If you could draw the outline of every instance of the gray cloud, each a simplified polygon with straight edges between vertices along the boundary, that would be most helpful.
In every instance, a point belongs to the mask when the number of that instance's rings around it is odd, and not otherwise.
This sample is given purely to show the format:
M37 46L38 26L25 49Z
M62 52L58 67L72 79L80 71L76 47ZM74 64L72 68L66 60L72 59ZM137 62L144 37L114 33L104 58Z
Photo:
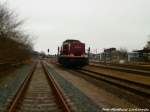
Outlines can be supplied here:
M51 53L56 53L58 44L59 46L62 41L68 38L74 38L79 39L86 43L87 47L90 46L94 49L97 48L99 52L104 48L111 47L115 47L119 48L121 47L125 47L130 50L135 49L141 49L145 44L148 38L147 36L150 34L150 1L148 0L12 0L7 0L8 5L13 9L17 11L21 18L27 18L27 23L25 26L26 29L33 32L38 36L35 47L36 50L45 50L50 47ZM2 2L6 0L0 0Z

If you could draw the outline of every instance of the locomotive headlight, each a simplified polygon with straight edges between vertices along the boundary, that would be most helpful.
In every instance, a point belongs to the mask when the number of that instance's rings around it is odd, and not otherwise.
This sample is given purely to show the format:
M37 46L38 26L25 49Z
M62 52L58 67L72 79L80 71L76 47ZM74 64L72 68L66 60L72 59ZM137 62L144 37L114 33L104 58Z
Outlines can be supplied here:
M83 57L86 57L86 55L84 54L80 55Z
M74 54L70 54L70 56L74 56Z
M85 57L89 57L87 55L83 54L80 56Z

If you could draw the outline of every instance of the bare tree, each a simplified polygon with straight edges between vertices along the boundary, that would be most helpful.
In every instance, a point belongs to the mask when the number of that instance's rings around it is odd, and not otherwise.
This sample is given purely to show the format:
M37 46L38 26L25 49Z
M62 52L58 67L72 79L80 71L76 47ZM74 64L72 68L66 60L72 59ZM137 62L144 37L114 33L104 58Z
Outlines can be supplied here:
M120 48L118 52L119 54L120 59L127 60L128 56L128 52L126 48Z
M7 8L5 4L0 4L0 63L3 62L3 63L8 62L8 63L15 62L22 62L22 61L30 58L33 49L33 45L29 35L25 33L24 32L21 28L23 21L19 21L17 18L17 15L12 11Z
M147 45L146 43L145 49L149 49L150 51L150 37L149 35L149 40L147 41Z

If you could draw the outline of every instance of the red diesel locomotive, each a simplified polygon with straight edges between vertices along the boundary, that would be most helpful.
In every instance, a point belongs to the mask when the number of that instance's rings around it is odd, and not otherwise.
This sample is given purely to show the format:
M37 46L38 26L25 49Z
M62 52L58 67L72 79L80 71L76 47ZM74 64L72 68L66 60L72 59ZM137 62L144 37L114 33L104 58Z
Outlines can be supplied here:
M89 60L88 61L88 56L85 52L85 44L81 42L78 40L68 40L64 41L60 49L59 48L58 46L58 62L63 65L66 66L71 66L69 67L76 66L84 66L88 64Z

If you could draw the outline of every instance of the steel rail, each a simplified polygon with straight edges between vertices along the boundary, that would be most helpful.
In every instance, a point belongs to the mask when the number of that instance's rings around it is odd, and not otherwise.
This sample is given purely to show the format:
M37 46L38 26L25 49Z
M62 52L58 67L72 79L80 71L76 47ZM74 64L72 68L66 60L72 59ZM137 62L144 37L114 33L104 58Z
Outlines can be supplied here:
M35 62L31 70L22 83L17 91L17 92L14 97L12 101L8 107L7 111L8 109L8 112L15 112L17 105L21 97L23 96L24 92L28 86L34 72L36 68L37 64L37 62Z
M130 91L135 92L143 96L148 96L150 95L150 91L149 86L137 83L131 81L118 78L111 76L107 76L106 74L100 73L94 71L83 69L79 69L81 70L77 70L74 72L79 72L79 73L87 75L95 79L104 81L106 82L122 88L126 89ZM137 88L134 88L135 87Z
M99 68L110 69L123 72L129 73L133 73L139 75L141 75L150 76L150 71L142 70L138 70L130 68L122 67L113 66L99 65L94 65L90 64L87 66L95 67Z
M122 67L127 68L134 69L138 70L136 69L141 70L150 71L150 66L147 66L148 65L150 65L150 64L148 64L146 66L142 65L130 64L121 64L113 63L109 63L95 62L90 62L91 64L104 65L109 66Z
M64 112L71 112L71 111L70 107L65 99L65 98L62 91L61 91L60 87L53 77L49 72L44 62L42 60L42 66L47 77L49 81L50 84L51 82L52 87L55 92L57 96L57 98L60 104L62 105Z
M15 112L17 108L17 106L19 102L22 98L24 96L25 92L28 87L32 77L37 65L37 63L35 63L31 70L22 83L17 91L17 92L13 98L11 103L9 105L7 109L8 112ZM70 106L68 104L64 97L63 93L61 91L59 86L55 80L49 73L44 63L42 61L42 67L50 85L55 93L57 101L58 101L58 104L60 104L62 108L63 111L66 112L71 112Z

